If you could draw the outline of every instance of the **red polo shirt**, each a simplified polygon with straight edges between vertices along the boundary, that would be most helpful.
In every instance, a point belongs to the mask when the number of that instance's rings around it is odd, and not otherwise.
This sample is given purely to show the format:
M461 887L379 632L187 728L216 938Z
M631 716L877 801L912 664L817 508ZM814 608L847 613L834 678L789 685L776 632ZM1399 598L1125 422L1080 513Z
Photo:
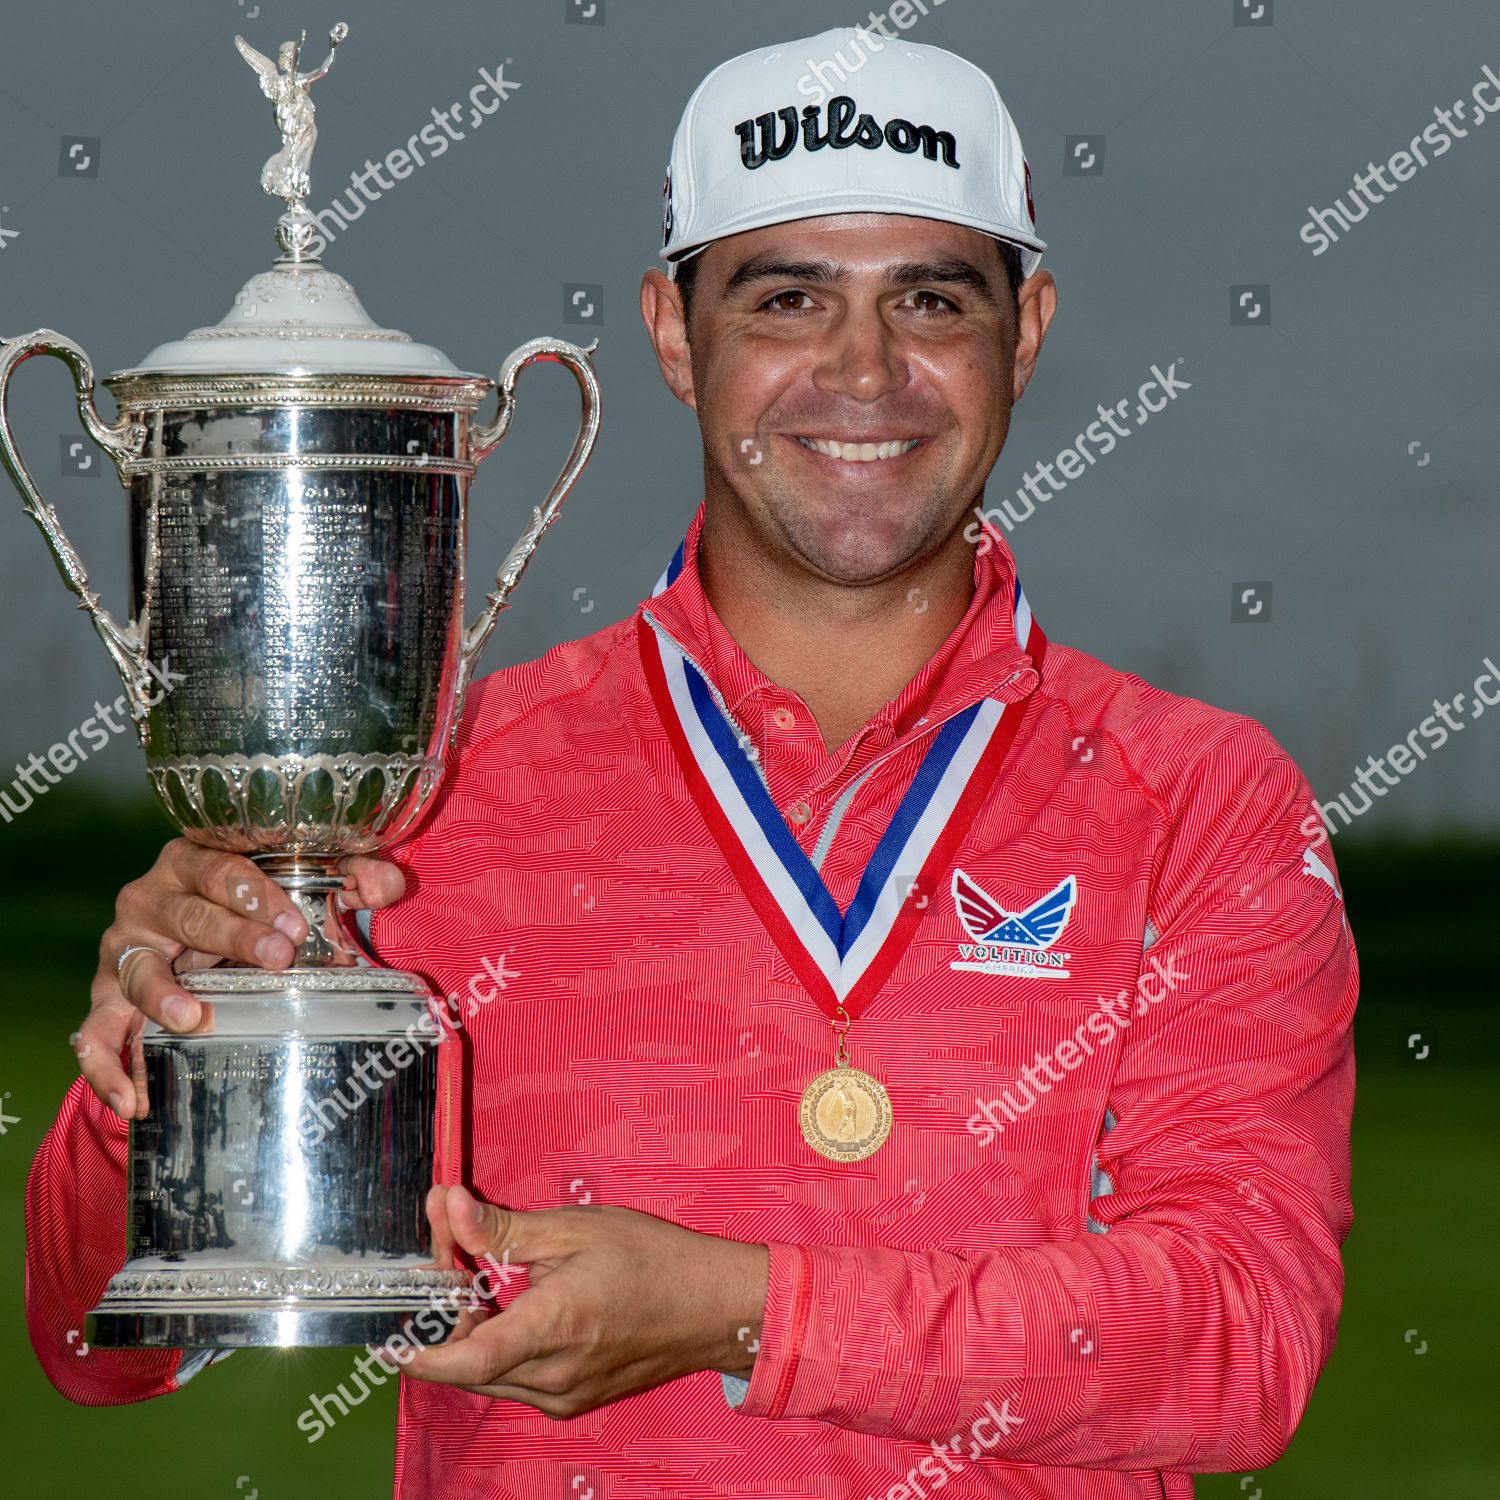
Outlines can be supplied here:
M526 1500L595 1486L600 1497L986 1497L1118 1500L1191 1495L1190 1471L1262 1468L1288 1443L1336 1335L1347 1230L1356 962L1329 851L1304 777L1255 722L1164 692L1053 642L1038 665L1016 639L1014 559L997 534L979 549L970 609L929 664L846 744L829 754L804 703L759 674L711 611L694 565L700 510L678 579L629 619L476 684L439 804L396 855L412 879L408 898L373 918L373 940L386 964L423 971L446 993L501 964L506 987L464 1023L467 1090L439 1109L440 1175L516 1209L591 1200L634 1207L698 1231L770 1245L769 1296L752 1378L738 1408L717 1373L703 1371L562 1423L523 1405L402 1379L395 1491L407 1500ZM1048 970L1011 962L964 921L956 876L927 897L909 945L849 1031L850 1060L883 1080L893 1104L891 1137L867 1160L833 1163L808 1148L797 1123L803 1086L834 1062L830 1025L751 906L685 783L642 667L645 610L695 661L757 754L773 799L842 910L940 726L984 696L1019 705L1019 728L951 861L984 905L1020 914L1072 877L1075 897ZM40 1150L28 1189L28 1315L36 1352L59 1391L83 1403L135 1401L177 1388L177 1353L72 1353L64 1339L121 1264L125 1128L78 1084Z

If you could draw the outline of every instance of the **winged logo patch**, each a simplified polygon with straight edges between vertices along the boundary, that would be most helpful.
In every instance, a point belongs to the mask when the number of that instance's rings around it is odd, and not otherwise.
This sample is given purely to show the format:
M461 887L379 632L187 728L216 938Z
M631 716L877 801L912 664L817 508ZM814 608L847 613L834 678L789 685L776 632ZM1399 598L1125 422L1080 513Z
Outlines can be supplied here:
M952 893L960 923L973 941L957 945L958 957L951 965L952 969L1037 978L1068 978L1071 953L1058 951L1053 947L1066 928L1077 897L1077 879L1070 874L1040 899L1015 911L1007 908L960 869L954 869Z

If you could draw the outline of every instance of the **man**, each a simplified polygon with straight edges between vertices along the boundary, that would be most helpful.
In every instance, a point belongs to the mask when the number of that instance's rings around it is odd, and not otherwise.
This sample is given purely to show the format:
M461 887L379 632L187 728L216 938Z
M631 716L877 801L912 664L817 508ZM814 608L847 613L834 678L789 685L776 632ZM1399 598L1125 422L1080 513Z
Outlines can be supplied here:
M835 32L723 64L693 94L673 145L662 272L645 273L641 309L668 387L699 416L706 498L657 590L629 619L478 684L440 804L395 861L350 860L349 896L384 963L425 971L446 994L499 960L507 988L465 1022L470 1097L438 1117L439 1183L428 1202L438 1250L529 1267L497 1316L466 1315L446 1345L403 1357L396 1488L401 1496L541 1496L584 1473L608 1495L923 1496L1188 1497L1191 1471L1262 1468L1286 1447L1335 1339L1347 1229L1355 956L1306 780L1254 722L1161 691L1042 636L1003 538L973 520L1056 307L1018 135L988 77L951 53L901 42L871 52L842 95L804 106L803 66L854 39ZM82 1071L40 1153L29 1187L29 1314L36 1351L58 1388L78 1402L122 1402L169 1392L199 1365L171 1352L69 1354L65 1338L120 1263L125 1121L145 1108L121 1055L147 1017L184 1031L200 1019L174 972L219 959L281 966L304 931L285 896L249 864L177 841L119 898L81 1038Z

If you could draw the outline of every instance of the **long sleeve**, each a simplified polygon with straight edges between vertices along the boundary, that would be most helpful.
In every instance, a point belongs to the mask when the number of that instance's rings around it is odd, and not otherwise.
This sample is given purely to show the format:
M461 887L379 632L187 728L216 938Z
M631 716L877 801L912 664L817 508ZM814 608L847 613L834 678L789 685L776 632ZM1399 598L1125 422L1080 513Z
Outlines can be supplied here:
M25 1200L26 1232L25 1310L31 1344L48 1379L65 1398L83 1405L113 1405L139 1401L173 1391L204 1361L196 1359L181 1371L182 1350L94 1350L84 1340L84 1316L98 1301L110 1279L124 1264L126 1247L126 1168L128 1125L95 1099L81 1078L73 1083L40 1147L28 1177Z
M1004 1430L983 1444L992 1458L1017 1463L1132 1469L1231 1470L1264 1466L1285 1451L1334 1342L1344 1282L1339 1250L1353 1220L1348 1178L1357 964L1330 855L1305 779L1265 731L1239 720L1234 757L1203 756L1162 802L1169 822L1155 860L1148 913L1155 933L1143 970L1178 976L1157 1002L1134 999L1111 1082L1089 1220L1074 1239L967 1254L773 1243L762 1342L741 1414L765 1418L814 1418L878 1435L945 1443L991 1405ZM1235 779L1225 762L1256 768Z

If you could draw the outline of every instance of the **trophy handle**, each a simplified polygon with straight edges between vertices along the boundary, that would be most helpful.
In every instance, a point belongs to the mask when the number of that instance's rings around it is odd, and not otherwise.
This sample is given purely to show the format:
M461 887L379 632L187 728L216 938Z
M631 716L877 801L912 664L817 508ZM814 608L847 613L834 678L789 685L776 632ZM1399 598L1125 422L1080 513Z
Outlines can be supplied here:
M533 512L532 520L510 551L496 575L496 585L476 619L464 630L458 673L453 732L455 736L466 689L498 617L537 546L587 462L598 435L600 420L600 391L591 356L597 346L597 339L585 349L561 340L542 337L527 342L507 356L498 375L498 410L494 422L471 428L470 455L476 465L499 445L514 418L516 381L522 369L538 360L562 363L572 371L581 389L582 409L579 430L567 460L542 505Z
M10 340L0 339L0 458L21 493L28 513L41 530L66 585L80 599L79 607L86 610L121 676L133 718L139 727L148 716L150 679L141 620L122 625L100 604L98 594L92 590L82 561L66 537L53 507L42 498L17 450L10 424L8 403L11 375L22 362L38 354L54 355L66 363L74 376L79 414L90 436L117 464L140 455L146 442L147 428L123 416L113 425L103 422L94 404L94 369L84 349L51 329L40 329Z

